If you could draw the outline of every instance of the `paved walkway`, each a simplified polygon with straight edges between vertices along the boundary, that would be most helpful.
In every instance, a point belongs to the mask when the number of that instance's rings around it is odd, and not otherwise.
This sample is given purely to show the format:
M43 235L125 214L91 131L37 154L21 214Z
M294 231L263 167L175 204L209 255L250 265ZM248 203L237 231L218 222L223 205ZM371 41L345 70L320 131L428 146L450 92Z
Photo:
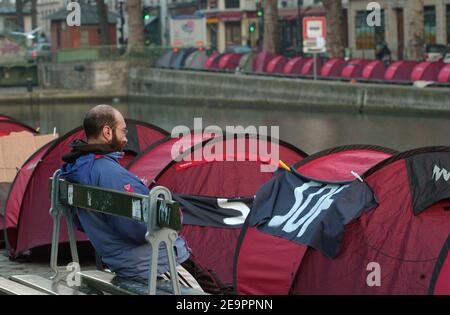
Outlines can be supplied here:
M6 250L2 249L0 252L0 276L6 277L11 275L26 274L32 273L35 274L40 274L44 275L46 274L50 274L50 268L48 263L42 262L37 262L23 261L25 260L11 261L6 255Z

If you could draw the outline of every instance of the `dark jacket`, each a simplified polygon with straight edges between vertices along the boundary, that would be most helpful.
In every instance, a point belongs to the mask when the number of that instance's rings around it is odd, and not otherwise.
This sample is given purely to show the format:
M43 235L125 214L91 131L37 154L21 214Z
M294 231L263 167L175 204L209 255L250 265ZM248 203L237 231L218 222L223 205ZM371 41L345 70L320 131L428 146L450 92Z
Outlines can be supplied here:
M151 245L145 241L146 224L114 216L78 209L78 217L82 227L97 252L108 267L119 276L132 279L137 278L148 279L151 253ZM88 185L142 194L148 194L149 190L138 178L120 165L118 160L122 157L122 153L110 151L108 145L89 145L81 141L72 143L72 152L62 157L66 163L62 168L62 175L67 181ZM184 261L190 256L190 251L182 238L178 238L175 243L175 251L178 264ZM167 251L165 249L160 252L158 263L158 274L168 271Z

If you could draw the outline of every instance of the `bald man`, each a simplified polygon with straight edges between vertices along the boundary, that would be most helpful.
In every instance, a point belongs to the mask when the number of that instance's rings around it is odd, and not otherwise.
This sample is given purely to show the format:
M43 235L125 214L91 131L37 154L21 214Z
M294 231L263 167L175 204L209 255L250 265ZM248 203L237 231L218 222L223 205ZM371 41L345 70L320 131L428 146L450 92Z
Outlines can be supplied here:
M89 110L86 115L83 124L87 139L87 143L79 139L71 144L72 151L63 157L65 163L62 168L62 174L66 180L87 185L143 194L148 194L149 190L137 177L129 172L119 164L123 149L127 142L127 127L121 112L108 105L99 105ZM144 237L147 230L146 224L114 216L78 209L77 215L82 228L88 236L93 246L109 269L122 278L140 281L147 281L149 272L151 247ZM174 245L177 263L180 264L188 259L190 255L190 250L183 239L179 236ZM169 270L167 251L161 243L161 249L158 261L158 274L161 275Z

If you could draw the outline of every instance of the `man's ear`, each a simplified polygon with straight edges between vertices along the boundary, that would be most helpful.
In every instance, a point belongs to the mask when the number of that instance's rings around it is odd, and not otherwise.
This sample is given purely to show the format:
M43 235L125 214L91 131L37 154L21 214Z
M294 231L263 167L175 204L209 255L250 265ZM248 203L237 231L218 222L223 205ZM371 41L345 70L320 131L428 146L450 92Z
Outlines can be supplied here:
M105 139L109 141L112 139L112 127L111 129L108 125L104 125L102 130L102 134Z

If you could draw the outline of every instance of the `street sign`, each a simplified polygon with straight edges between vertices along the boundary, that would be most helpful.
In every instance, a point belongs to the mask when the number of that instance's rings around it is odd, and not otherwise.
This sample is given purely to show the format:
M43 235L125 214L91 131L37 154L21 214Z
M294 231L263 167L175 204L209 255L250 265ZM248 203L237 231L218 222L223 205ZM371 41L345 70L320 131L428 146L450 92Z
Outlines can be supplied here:
M315 39L312 39L304 40L303 45L303 49L304 53L325 53L326 51L326 42L324 38L323 37L319 37Z
M303 20L303 36L305 40L310 39L314 39L320 37L322 37L326 39L326 18L324 17L305 17Z
M326 17L305 17L303 20L303 34L304 40L303 45L303 49L305 53L321 53L326 52Z

